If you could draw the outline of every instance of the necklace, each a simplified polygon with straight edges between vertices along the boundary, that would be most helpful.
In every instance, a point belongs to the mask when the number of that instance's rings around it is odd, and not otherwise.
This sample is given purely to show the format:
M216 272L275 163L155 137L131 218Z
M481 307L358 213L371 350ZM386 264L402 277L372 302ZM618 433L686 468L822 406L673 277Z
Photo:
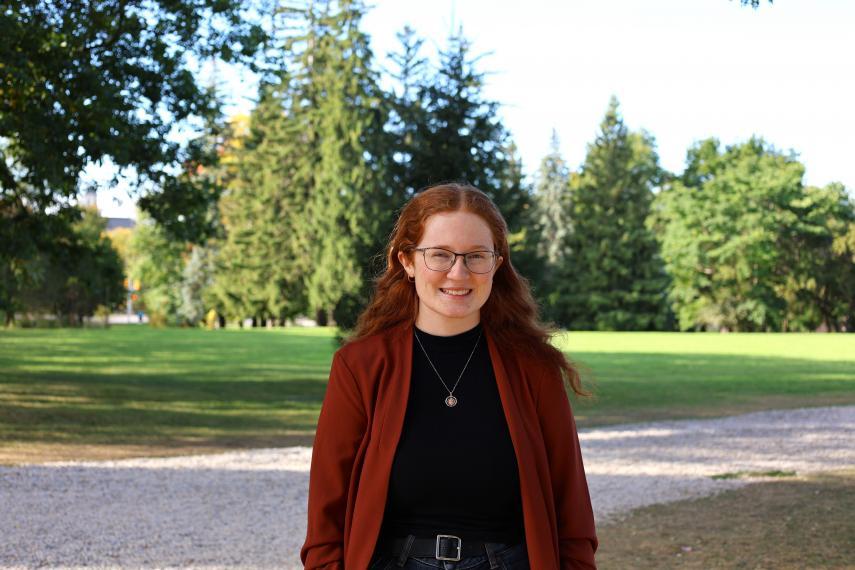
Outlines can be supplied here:
M458 400L453 394L453 393L460 381L479 343L483 330L479 332L478 337L474 346L453 388L449 389L428 355L415 329L414 330L414 334L417 341L429 363L445 388L449 393L448 397L445 398L445 404L449 407L456 407Z

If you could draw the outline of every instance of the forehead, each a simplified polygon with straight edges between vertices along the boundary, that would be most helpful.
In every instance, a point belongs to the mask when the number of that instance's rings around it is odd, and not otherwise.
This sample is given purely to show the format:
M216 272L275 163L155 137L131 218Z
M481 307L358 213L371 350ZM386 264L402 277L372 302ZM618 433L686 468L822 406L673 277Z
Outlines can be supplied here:
M484 219L474 213L463 211L434 214L427 218L421 240L421 245L434 246L446 245L461 248L466 248L478 246L492 248L494 240L491 230Z

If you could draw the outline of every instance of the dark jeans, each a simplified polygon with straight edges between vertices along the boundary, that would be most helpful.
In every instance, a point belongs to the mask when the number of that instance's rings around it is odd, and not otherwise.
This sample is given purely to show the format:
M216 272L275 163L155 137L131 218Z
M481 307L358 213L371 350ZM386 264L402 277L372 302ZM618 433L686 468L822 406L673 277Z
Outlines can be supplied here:
M496 551L488 546L483 555L462 558L458 561L448 561L438 560L433 557L408 557L403 565L399 565L399 557L386 554L375 554L368 570L398 570L402 568L406 570L490 570L494 569L503 570L529 570L528 554L525 541L516 545L507 546Z

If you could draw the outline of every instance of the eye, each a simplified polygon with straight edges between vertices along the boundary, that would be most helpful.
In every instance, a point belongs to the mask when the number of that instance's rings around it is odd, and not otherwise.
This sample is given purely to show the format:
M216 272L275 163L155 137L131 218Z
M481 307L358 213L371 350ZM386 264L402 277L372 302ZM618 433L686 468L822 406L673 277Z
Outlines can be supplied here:
M486 252L474 252L467 254L467 258L471 261L478 262L487 260L489 256Z
M435 249L428 251L428 255L431 260L440 261L445 261L449 260L452 256L449 252L443 250Z

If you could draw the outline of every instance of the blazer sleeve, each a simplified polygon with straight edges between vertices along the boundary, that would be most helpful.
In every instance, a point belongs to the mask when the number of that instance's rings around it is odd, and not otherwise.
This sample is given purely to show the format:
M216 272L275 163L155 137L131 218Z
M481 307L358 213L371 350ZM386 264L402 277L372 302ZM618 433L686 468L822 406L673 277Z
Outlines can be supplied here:
M557 517L560 563L561 569L596 569L594 554L598 545L593 514L575 421L561 375L557 372L541 379L537 404L542 433L544 434Z
M348 495L354 462L367 425L366 413L357 381L341 354L337 352L333 359L329 379L318 422L313 449L309 482L307 536L301 551L301 561L306 569L342 570L344 566L344 534Z

